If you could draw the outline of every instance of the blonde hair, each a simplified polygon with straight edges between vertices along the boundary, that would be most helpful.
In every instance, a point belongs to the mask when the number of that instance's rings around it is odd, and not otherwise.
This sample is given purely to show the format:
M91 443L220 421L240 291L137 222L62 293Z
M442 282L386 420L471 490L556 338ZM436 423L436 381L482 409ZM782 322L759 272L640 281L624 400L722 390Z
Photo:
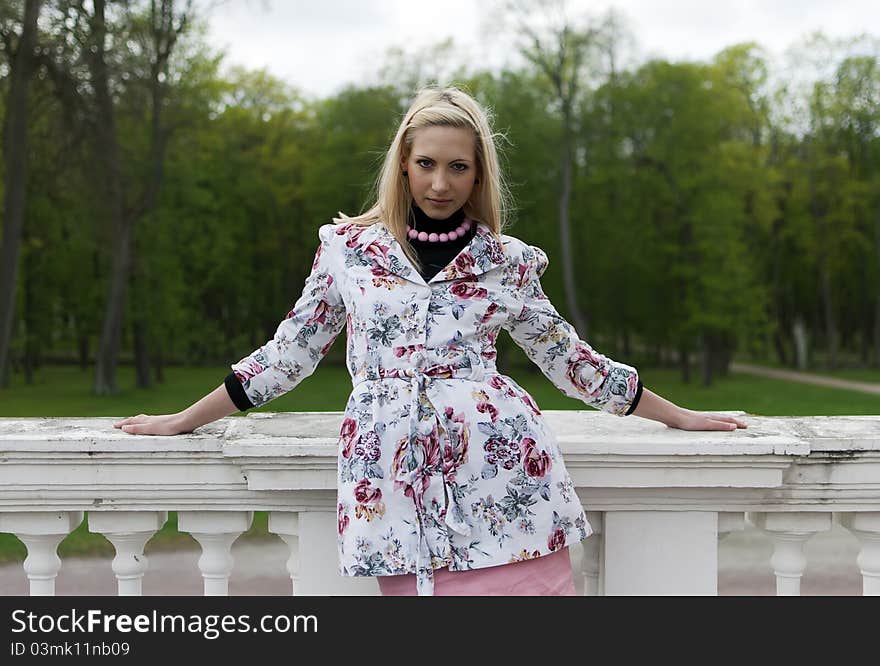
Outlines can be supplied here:
M368 225L382 221L398 241L407 256L417 268L421 268L417 255L408 242L406 234L412 199L407 178L400 165L408 158L413 144L415 131L427 127L438 126L468 129L474 132L477 175L479 179L464 207L465 215L474 220L485 223L498 240L508 221L510 194L501 172L495 141L496 136L491 129L489 112L468 94L455 87L428 86L419 90L413 102L405 114L388 150L374 186L376 201L366 212L351 218L342 213L333 221Z

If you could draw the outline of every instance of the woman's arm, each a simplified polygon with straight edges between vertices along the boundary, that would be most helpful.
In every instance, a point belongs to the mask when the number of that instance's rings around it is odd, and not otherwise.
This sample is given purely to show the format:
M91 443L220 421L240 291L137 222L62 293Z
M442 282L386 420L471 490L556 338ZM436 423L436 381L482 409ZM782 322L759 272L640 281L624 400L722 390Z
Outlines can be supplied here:
M329 266L329 246L334 234L333 225L327 224L319 229L320 243L300 297L277 329L274 337L261 347L231 366L233 372L222 385L186 409L175 414L159 415L140 414L113 424L128 434L169 435L191 432L201 426L239 411L262 405L297 386L303 379L312 373L346 323L346 310Z
M708 413L703 413L684 409L643 387L642 395L636 408L631 414L661 422L670 427L685 430L731 430L748 427L745 423L732 417Z
M748 427L741 421L731 417L683 409L645 388L639 380L636 369L600 354L578 336L573 326L558 313L543 291L539 280L549 264L546 253L536 246L525 246L519 255L513 257L521 279L511 311L512 315L503 326L526 354L562 392L601 410L621 416L632 414L661 422L670 427L686 430L732 430Z
M178 423L184 432L190 432L203 425L238 412L239 410L230 397L225 385L221 385L212 392L178 414Z
M325 357L340 332L345 328L347 315L346 307L335 276L334 254L340 243L336 241L335 224L321 225L318 231L320 241L309 275L306 279L301 295L278 327L272 339L231 366L233 372L251 405L259 407L292 390L313 373L321 359Z
M198 427L235 413L239 411L238 407L232 401L224 384L186 409L175 414L161 415L149 415L141 414L113 424L115 428L120 428L125 432L131 434L160 435L173 435L192 432Z
M513 273L511 299L507 307L509 316L502 326L526 355L556 387L566 395L598 409L621 416L625 415L636 401L638 394L638 374L635 368L608 358L594 349L585 341L580 339L576 330L555 308L543 290L540 280L548 265L546 253L539 247L522 244L518 250L513 249L511 257Z

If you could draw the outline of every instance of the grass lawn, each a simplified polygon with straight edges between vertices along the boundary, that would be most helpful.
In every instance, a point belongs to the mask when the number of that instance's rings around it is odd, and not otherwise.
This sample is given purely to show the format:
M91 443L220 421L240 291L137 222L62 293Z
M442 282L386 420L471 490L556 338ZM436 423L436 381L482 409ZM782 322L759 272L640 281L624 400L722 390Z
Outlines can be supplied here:
M844 370L827 371L823 371L815 374L827 374L834 377L856 381L876 383L880 384L880 369L842 369Z
M27 385L21 375L13 375L10 389L0 390L0 417L35 416L127 416L140 413L157 414L178 412L217 387L228 372L228 368L167 368L165 383L146 390L134 389L134 369L122 366L119 371L120 394L112 397L91 395L92 374L67 365L40 368L32 385ZM757 415L847 415L880 413L880 401L873 395L736 374L719 380L712 387L704 388L697 382L683 384L676 369L641 368L641 378L648 388L680 405L697 410L740 410ZM350 379L344 367L324 364L295 390L278 398L257 411L331 411L343 409L351 388ZM531 394L542 409L590 409L579 401L566 397L539 372L527 366L506 372ZM112 545L102 536L88 533L85 520L59 547L60 556L113 553ZM174 548L195 543L189 535L179 533L176 528L176 514L170 513L168 523L147 543L147 549ZM24 546L12 535L0 533L0 561L22 561L26 554ZM268 537L266 513L256 512L252 528L242 538ZM859 377L850 374L847 378L874 381L870 370Z
M173 367L166 369L166 382L149 389L134 389L134 372L132 367L120 367L118 379L121 391L117 396L91 396L92 373L68 366L53 366L38 370L33 384L25 385L22 375L13 375L10 389L0 390L0 417L31 416L128 416L143 412L149 414L173 413L183 409L220 385L228 370L224 367L210 368L189 368ZM644 384L652 390L685 407L702 410L737 409L759 415L831 415L880 413L880 402L874 395L736 374L717 380L710 388L704 388L695 380L688 384L681 383L677 369L639 368ZM350 377L342 366L322 365L293 391L254 411L330 411L343 409L351 389ZM506 371L522 386L531 393L542 409L590 409L579 401L565 396L538 371L531 366ZM873 371L839 371L848 378L871 381Z

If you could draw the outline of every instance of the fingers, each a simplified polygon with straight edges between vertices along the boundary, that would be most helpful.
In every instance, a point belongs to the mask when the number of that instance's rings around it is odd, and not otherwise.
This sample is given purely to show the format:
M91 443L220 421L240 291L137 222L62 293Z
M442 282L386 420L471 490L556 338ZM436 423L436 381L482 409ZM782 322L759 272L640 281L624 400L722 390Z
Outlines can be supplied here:
M686 420L683 425L676 426L681 429L686 430L730 431L748 427L746 423L738 419L724 415L705 413L692 413L689 419Z
M739 428L747 428L747 425L741 421L731 417L721 416L709 416L711 427L707 429L716 430L726 430L733 431Z
M141 424L131 424L122 426L122 430L128 434L139 435L152 435L159 434L159 431L155 430L151 430L152 426L146 422Z
M715 419L713 420L723 421L734 425L736 427L730 429L741 428L746 428L748 427L746 423L738 419L732 417L720 415L710 415L710 418Z
M142 426L136 423L134 419L138 417L134 417L129 419L121 425L121 429L125 432L131 434L137 434L141 431Z
M144 414L139 414L139 415L127 418L113 424L114 428L122 429L125 432L131 433L135 431L128 429L127 431L126 427L132 427L136 424L146 422L148 417Z

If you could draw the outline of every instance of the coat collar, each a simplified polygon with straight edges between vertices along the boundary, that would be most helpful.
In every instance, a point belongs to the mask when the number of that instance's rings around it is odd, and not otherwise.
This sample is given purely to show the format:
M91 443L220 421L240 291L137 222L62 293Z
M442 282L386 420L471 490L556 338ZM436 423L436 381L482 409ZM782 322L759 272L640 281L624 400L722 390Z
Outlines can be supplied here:
M441 270L426 283L404 252L400 244L383 222L377 222L361 235L360 239L366 255L375 263L387 271L416 283L427 284L443 281L475 277L497 267L505 265L507 261L502 244L495 238L486 224L478 221L475 235L445 268Z

